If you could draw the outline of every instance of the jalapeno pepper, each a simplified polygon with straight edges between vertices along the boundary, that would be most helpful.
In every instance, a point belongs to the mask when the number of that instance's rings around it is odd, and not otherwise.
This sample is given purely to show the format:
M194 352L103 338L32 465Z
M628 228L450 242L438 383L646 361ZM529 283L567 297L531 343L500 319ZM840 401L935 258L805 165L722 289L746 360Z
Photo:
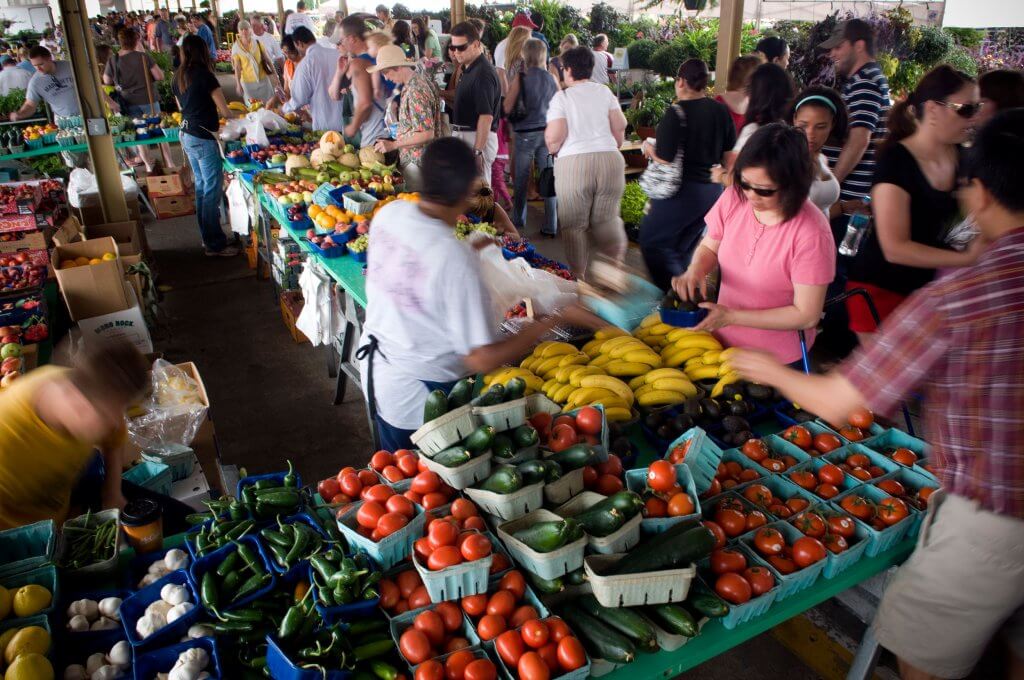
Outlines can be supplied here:
M291 487L293 488L297 486L297 478L294 472L294 468L292 463L289 459L287 462L288 467L288 471L283 480L283 487Z
M219 605L219 592L216 580L216 574L212 571L208 571L203 576L201 583L200 596L202 605L209 611L215 611Z
M395 680L399 673L398 669L386 662L378 659L370 661L370 666L374 674L381 680Z
M217 576L223 578L236 568L241 558L238 552L236 551L229 554L220 565L216 568L215 572Z
M271 578L270 574L262 571L252 575L244 582L231 601L236 601L264 587Z
M263 571L263 564L256 550L247 544L240 542L236 542L237 551L245 562L247 567L254 570Z
M275 507L286 508L296 507L300 501L299 492L295 489L274 489L270 490L258 491L256 495L256 502Z

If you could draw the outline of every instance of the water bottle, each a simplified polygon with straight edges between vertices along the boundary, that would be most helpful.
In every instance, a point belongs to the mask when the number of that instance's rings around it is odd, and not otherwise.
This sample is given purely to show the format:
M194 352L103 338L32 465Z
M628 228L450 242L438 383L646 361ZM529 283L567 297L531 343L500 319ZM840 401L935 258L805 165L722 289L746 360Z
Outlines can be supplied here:
M855 256L858 252L868 228L871 219L870 215L861 213L855 213L851 217L848 223L846 233L838 249L839 253L844 256L851 257Z

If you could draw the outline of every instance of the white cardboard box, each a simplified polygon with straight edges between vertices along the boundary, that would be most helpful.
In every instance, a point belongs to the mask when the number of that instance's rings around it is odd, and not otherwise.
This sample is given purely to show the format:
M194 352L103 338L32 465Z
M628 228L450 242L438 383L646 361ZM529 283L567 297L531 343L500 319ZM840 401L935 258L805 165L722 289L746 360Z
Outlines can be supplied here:
M82 333L82 341L86 344L93 342L118 338L126 339L144 354L152 353L153 349L151 337L140 307L132 287L126 282L122 282L130 304L126 309L94 317L79 320L78 325Z
M171 496L181 502L200 512L209 510L202 502L211 500L211 489L201 466L197 464L189 477L172 483L171 490Z

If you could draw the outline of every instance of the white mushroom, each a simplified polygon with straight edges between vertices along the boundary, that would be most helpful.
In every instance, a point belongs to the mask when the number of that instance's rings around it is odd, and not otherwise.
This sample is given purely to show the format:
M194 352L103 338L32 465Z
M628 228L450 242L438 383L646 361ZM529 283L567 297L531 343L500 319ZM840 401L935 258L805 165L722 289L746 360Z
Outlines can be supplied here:
M82 614L74 614L68 622L67 625L68 630L72 632L84 632L89 630L90 624L88 619Z
M156 600L147 606L145 613L148 614L153 613L157 614L162 618L166 618L166 614L174 605L163 600Z
M189 557L186 552L180 549L171 549L164 555L163 563L167 570L173 571L189 567Z
M106 665L106 656L102 653L94 653L87 658L85 667L86 673L91 677L97 670Z
M190 601L188 589L183 586L175 584L165 584L161 590L160 595L161 599L173 606Z
M172 623L188 613L195 607L191 602L184 602L174 606L167 612L166 619L168 624Z
M112 619L102 616L90 626L90 630L94 631L118 629L120 624Z
M85 667L80 664L71 664L64 669L63 680L88 680L89 676L87 675Z
M112 647L107 656L107 659L110 664L123 668L131 665L132 657L131 645L125 640L121 640Z
M137 621L136 626L136 631L140 638L144 639L150 636L162 628L166 625L166 618L160 614L155 612L146 614Z
M73 602L68 608L67 615L71 617L78 615L83 615L91 622L95 620L99 617L99 612L97 602L93 600L85 599L81 599Z
M101 615L113 620L120 621L119 608L122 602L121 598L113 597L109 597L102 600L98 603L98 608Z

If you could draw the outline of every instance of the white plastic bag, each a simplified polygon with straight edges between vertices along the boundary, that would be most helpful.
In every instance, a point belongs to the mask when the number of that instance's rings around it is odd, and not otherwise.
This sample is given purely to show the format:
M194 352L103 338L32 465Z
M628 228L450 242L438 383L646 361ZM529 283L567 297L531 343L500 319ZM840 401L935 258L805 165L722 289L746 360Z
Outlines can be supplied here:
M272 132L279 132L287 129L289 123L283 118L269 109L262 109L246 114L245 118L250 121L260 123L265 130Z
M532 268L523 258L505 259L500 248L488 246L479 251L481 277L489 289L495 321L499 324L504 320L506 311L526 298L530 298L536 314L550 314L577 301L577 286L575 282L568 281L543 270Z
M303 271L299 278L299 283L305 303L296 321L296 328L302 332L313 345L329 345L337 331L332 327L331 300L331 288L334 284L330 279L319 273L307 262L304 266Z
M151 377L152 392L141 406L142 414L128 419L128 432L133 445L145 449L160 444L178 443L186 446L190 445L206 417L208 406L204 404L198 383L178 367L162 359L154 362Z
M261 147L265 147L269 145L268 135L261 122L254 120L247 120L245 123L246 145L258 145Z
M229 185L226 192L228 203L230 224L232 232L242 235L248 235L250 231L250 213L248 193L239 180L232 180Z
M95 176L88 169L76 168L70 172L68 184L68 196L70 204L76 208L97 206L100 202L98 185ZM135 180L123 174L120 178L126 198L130 203L138 199L138 186Z

